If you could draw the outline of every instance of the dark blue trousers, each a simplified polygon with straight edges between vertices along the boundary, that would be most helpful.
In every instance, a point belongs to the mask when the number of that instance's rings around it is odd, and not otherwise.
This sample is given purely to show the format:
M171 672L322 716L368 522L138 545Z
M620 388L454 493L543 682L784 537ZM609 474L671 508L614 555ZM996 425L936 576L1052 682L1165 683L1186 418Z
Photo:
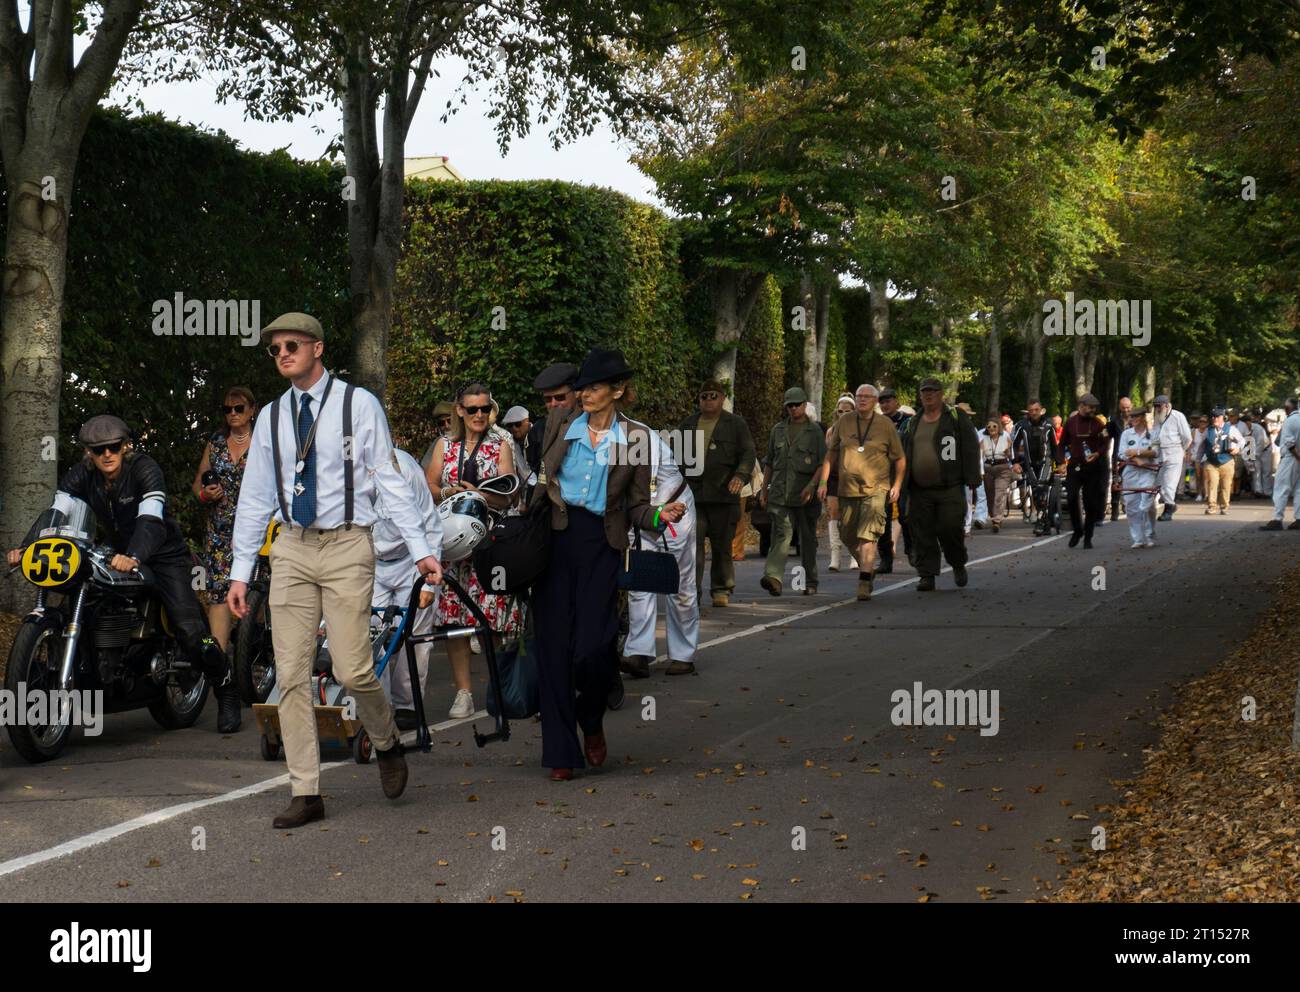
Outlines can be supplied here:
M537 653L540 709L543 737L543 766L550 768L585 768L577 727L586 735L601 732L608 694L617 673L617 574L620 554L607 543L603 517L570 505L567 529L553 531L549 568L534 588L533 603Z

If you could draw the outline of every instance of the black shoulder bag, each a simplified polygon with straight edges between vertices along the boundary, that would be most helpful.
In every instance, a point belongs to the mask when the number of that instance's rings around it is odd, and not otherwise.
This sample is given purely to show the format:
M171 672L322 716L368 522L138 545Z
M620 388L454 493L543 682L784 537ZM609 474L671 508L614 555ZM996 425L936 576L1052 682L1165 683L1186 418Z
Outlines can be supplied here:
M669 595L675 595L679 590L680 569L676 557L669 551L665 533L660 535L664 550L642 549L641 528L635 528L635 541L624 552L617 579L618 588L627 591L638 591ZM673 502L686 486L685 481L664 504Z

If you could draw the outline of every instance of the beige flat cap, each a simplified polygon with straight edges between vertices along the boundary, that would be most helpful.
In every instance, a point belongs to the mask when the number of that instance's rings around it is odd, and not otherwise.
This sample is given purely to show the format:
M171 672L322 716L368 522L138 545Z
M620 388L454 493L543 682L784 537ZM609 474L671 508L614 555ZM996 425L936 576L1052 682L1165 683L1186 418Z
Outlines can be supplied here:
M261 343L266 343L274 332L295 332L305 334L323 342L323 330L319 321L310 315L298 312L289 312L281 315L263 328L261 332Z

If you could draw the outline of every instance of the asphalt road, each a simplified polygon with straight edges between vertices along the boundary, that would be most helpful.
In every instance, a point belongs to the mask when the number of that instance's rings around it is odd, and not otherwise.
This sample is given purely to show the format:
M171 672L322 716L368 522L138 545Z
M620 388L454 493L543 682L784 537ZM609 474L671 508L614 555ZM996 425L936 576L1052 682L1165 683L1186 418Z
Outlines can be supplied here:
M919 594L908 566L880 579L869 605L852 601L855 575L822 573L820 595L771 598L758 587L760 560L738 564L739 596L728 610L705 609L697 676L629 681L627 704L606 719L611 754L605 767L554 785L539 766L540 728L533 720L516 723L512 741L477 750L465 722L439 729L431 754L410 754L411 786L397 803L381 796L377 768L332 751L323 779L328 819L299 831L274 831L269 819L288 802L282 764L261 761L251 714L237 735L218 737L212 701L194 729L164 733L145 712L110 716L102 737L75 740L60 762L29 767L0 735L0 900L145 901L253 900L408 901L611 900L1019 901L1039 897L1073 859L1089 857L1091 834L1155 737L1154 721L1174 685L1215 665L1267 604L1268 583L1300 561L1300 532L1260 533L1267 504L1247 500L1226 517L1207 517L1193 504L1157 531L1158 548L1132 552L1123 520L1100 529L1093 552L1067 549L1064 537L1035 541L1023 523L973 536L970 585L958 591L945 573L935 593ZM983 737L976 726L894 726L892 695L919 682L927 689L998 690L998 734ZM433 715L446 713L451 683L435 676L429 693Z

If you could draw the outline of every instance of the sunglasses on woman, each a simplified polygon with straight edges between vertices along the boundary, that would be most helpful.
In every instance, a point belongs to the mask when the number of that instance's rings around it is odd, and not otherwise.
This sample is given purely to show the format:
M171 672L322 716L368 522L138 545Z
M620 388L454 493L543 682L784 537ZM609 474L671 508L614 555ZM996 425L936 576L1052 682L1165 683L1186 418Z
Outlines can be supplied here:
M223 405L222 410L225 415L234 414L242 414L245 408L245 404L228 405Z
M270 357L275 358L280 354L281 349L290 354L296 353L300 346L310 343L305 341L295 339L291 339L282 343L274 343L267 346L266 351Z
M110 443L89 446L89 450L96 456L101 456L107 453L117 454L123 449L123 442L119 441Z
M490 404L489 405L475 406L465 406L466 415L471 416L480 414L485 415L490 413L492 408Z

